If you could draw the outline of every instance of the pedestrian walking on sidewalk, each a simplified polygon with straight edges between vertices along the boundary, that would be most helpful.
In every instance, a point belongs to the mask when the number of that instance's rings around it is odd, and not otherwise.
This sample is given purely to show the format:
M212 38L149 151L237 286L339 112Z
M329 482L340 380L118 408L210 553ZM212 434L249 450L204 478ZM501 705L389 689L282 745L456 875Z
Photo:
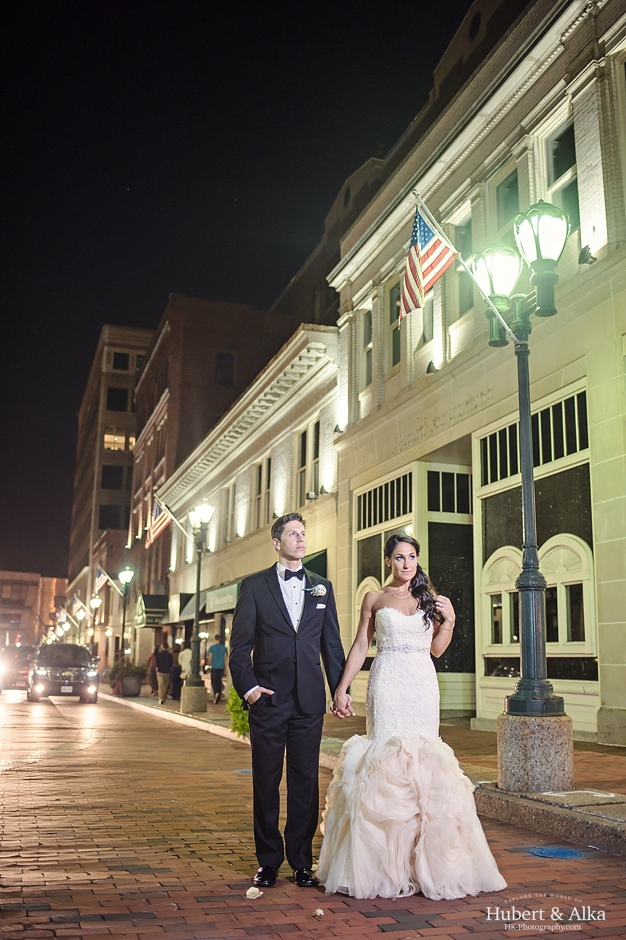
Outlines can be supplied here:
M260 887L273 887L286 853L297 886L313 887L318 883L312 871L312 841L317 827L319 811L318 770L323 721L326 710L326 694L320 654L332 696L339 681L345 660L331 582L304 568L301 561L306 553L306 529L301 514L290 513L275 520L270 534L279 562L267 570L243 580L233 620L229 665L235 689L248 706L252 755L254 802L253 814L255 843L259 868L252 882ZM285 752L287 764L287 819L283 838L279 828L280 788Z
M154 651L150 655L147 660L148 672L148 678L151 689L151 695L156 698L158 694L158 687L156 663L156 659L159 651L159 647L155 647Z
M227 649L221 639L220 634L216 634L214 638L216 642L208 649L208 655L211 677L211 682L214 699L214 704L218 704L221 699L223 691L223 678L225 673L227 654Z
M181 667L181 678L183 681L187 679L191 672L191 663L192 655L189 641L185 641L182 649L179 654L179 663Z
M170 675L170 693L173 701L180 701L182 684L181 669L179 661L179 654L175 649L172 654L173 658L173 663Z
M156 656L156 662L159 704L164 704L167 694L170 682L170 676L173 663L173 657L167 645L167 640L165 640Z

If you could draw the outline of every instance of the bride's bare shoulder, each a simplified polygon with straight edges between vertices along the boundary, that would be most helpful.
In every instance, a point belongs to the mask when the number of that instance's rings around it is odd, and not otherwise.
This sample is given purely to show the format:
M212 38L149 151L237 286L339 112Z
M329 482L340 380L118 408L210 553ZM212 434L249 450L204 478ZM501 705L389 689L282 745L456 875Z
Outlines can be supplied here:
M367 609L373 612L379 606L384 596L384 591L371 591L366 593L362 603L363 609Z

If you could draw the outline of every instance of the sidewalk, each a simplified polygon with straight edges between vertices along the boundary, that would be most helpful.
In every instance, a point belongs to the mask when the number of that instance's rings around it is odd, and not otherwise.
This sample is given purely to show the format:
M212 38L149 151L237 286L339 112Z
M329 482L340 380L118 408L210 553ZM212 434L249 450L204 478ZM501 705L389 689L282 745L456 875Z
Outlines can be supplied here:
M464 771L476 786L475 796L478 812L483 815L582 845L590 846L626 856L626 748L605 746L587 742L574 742L575 791L563 793L510 794L497 789L497 746L495 733L470 730L469 719L444 719L440 727L442 739L453 749ZM101 694L103 698L138 709L158 712L162 717L180 723L203 726L207 731L220 736L240 740L230 730L230 717L223 702L216 706L209 702L206 714L181 715L179 702L168 700L161 706L155 698L143 696L135 699L121 699ZM343 720L326 715L319 765L332 770L344 741L354 734L365 734L365 719L361 717Z

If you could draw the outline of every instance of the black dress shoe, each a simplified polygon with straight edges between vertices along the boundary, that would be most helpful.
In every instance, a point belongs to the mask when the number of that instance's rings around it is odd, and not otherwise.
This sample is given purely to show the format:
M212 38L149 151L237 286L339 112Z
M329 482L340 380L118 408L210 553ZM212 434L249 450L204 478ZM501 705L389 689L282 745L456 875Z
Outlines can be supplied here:
M275 885L278 873L278 869L270 866L262 866L257 871L252 880L253 885L260 887L271 887Z
M303 867L293 870L294 883L299 887L315 887L319 884L318 880L310 869Z

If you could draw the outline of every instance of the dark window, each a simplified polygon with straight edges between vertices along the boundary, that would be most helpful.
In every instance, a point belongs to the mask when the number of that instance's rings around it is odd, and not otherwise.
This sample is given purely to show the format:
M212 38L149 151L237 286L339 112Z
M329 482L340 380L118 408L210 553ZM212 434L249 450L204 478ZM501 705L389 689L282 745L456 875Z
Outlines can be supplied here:
M435 471L428 471L427 478L428 510L434 512L439 512L441 508L440 499L440 473Z
M363 343L364 347L369 346L372 341L372 310L367 310L363 316Z
M518 642L519 638L520 612L520 600L518 592L509 593L510 605L510 630L511 634L510 638L510 642Z
M514 170L511 174L498 185L496 191L497 213L498 229L501 229L517 215L519 211L519 206L518 183L517 170Z
M145 354L137 354L136 359L136 370L138 371L141 367L143 363L145 358Z
M502 594L495 594L490 596L491 606L491 644L500 644L503 642L502 629L503 620L502 601Z
M401 358L401 339L400 328L396 327L393 331L392 338L392 367L398 364Z
M442 475L442 508L444 512L455 512L455 481L453 473L443 472Z
M583 585L579 583L566 585L567 619L567 638L569 642L583 642L585 637L583 597Z
M557 590L557 587L547 587L545 594L546 628L546 642L558 642L559 637L558 632Z
M531 415L533 462L535 467L560 458L567 454L575 453L588 447L588 434L586 392L583 391L565 400ZM481 440L482 486L517 473L519 469L518 444L518 424L516 423Z
M423 343L425 344L429 342L433 339L434 331L434 301L432 295L429 299L425 299L423 314Z
M409 473L379 486L357 497L357 531L379 524L400 516L408 514L412 511L412 474Z
M99 529L119 529L123 528L123 516L122 507L118 505L100 505L99 510Z
M535 482L538 545L541 547L552 536L566 532L583 539L588 545L592 545L591 506L589 472L589 464L585 464L545 477ZM522 542L521 511L521 487L515 487L501 493L497 493L482 500L483 516L483 564L497 549L507 545L520 546Z
M113 370L128 371L129 368L130 357L128 353L114 352L113 355Z
M401 298L401 286L399 282L390 289L389 298L389 321L392 325L396 323L399 317Z
M561 130L555 137L548 141L549 173L549 184L551 185L555 182L576 163L576 157L574 131L574 125L570 124L565 130Z
M358 578L357 583L361 583L366 577L374 577L381 583L382 555L382 539L380 533L361 540L357 544L357 564Z
M456 509L457 513L463 513L470 514L471 510L470 503L470 475L460 473L456 475L456 494L457 498Z
M548 656L547 661L547 679L562 679L594 681L598 681L598 660L592 657L556 657ZM484 658L485 676L520 677L520 658L510 658Z
M572 230L577 229L580 225L580 213L579 204L578 185L577 178L575 178L560 190L562 208L569 218Z
M108 465L102 465L101 488L109 490L121 490L123 487L124 466Z
M456 624L451 644L443 655L434 661L437 672L474 672L475 663L473 566L473 527L468 524L437 522L428 522L429 555L429 574L436 590L450 597L456 613Z
M235 355L231 353L217 353L216 362L216 384L221 386L234 387L234 381Z
M473 281L469 276L462 268L458 273L459 317L473 307ZM467 259L472 253L472 224L470 218L464 224L455 227L455 246L463 259Z
M108 387L107 392L107 404L106 406L108 411L125 412L127 411L128 399L128 388Z

